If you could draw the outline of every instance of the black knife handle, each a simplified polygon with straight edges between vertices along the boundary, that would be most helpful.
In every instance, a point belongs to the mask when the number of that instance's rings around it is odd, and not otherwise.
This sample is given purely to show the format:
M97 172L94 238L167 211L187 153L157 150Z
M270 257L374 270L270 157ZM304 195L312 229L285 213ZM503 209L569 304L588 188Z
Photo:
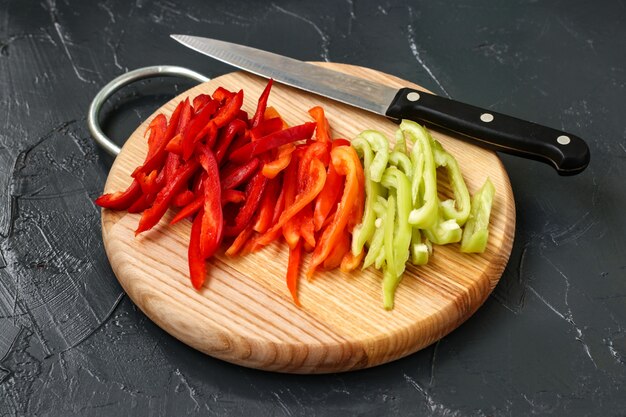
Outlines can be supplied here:
M404 88L399 90L385 114L393 119L407 119L426 122L459 133L476 145L530 159L538 160L552 165L560 175L573 175L581 172L589 165L590 156L589 149L585 141L575 135L527 121L424 92L408 88Z

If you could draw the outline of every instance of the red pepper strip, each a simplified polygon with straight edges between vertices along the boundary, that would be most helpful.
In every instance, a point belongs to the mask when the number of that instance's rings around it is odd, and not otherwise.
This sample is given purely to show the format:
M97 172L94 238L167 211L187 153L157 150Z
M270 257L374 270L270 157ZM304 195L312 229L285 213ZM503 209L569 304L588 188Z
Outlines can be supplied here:
M200 94L194 98L193 101L193 108L197 111L201 109L206 104L211 101L211 96L206 94Z
M154 200L155 195L151 195L143 194L126 210L130 213L140 213L150 207Z
M244 162L255 156L267 151L288 143L304 139L309 139L312 135L316 125L315 123L310 122L273 133L257 140L249 143L236 150L230 154L230 160L237 162Z
M195 143L199 135L208 124L212 123L211 119L215 113L218 107L218 102L213 100L208 103L193 117L183 135L182 146L182 155L185 160L189 160L189 159L193 153Z
M206 172L201 171L195 177L192 184L192 188L191 189L194 194L194 195L198 196L199 194L203 189L202 183L206 177Z
M365 255L366 251L361 251L358 256L353 255L350 249L344 256L341 262L340 267L341 272L350 272L356 270L361 263Z
M294 303L299 307L301 306L297 294L297 286L301 261L302 248L302 244L300 241L292 250L290 247L289 254L288 265L286 278L287 286L292 296Z
M264 177L260 171L257 171L247 184L245 192L246 196L246 200L235 217L234 221L235 225L225 225L224 230L225 236L234 236L239 234L250 222L260 203L268 180Z
M307 148L299 162L298 175L298 186L299 190L303 189L308 178L311 162L315 159L319 159L323 164L325 168L329 162L329 147L327 143L319 142L312 142Z
M164 163L167 153L165 148L175 133L179 133L185 129L191 117L191 106L189 102L188 98L181 103L180 114L178 117L178 122L175 132L171 119L163 141L155 146L154 154L144 162L143 166L138 167L131 175L134 177L141 172L149 172L155 169L160 169ZM168 135L172 133L172 137Z
M263 233L271 226L274 212L275 204L281 183L276 180L273 181L268 181L260 206L257 212L257 218L253 226L254 230L259 233Z
M360 190L352 204L353 204L352 210L349 217L347 225L347 230L351 233L355 226L361 223L363 216L365 204L365 177L363 169L363 166L360 164L356 166L356 174L358 182L358 189ZM351 146L347 148L353 149Z
M274 178L283 170L288 166L291 160L291 155L296 148L293 143L289 143L278 148L278 155L274 160L264 164L262 170L263 175L270 179Z
M168 181L164 187L159 192L153 205L148 209L144 211L140 220L138 228L135 233L137 235L151 228L158 223L167 210L170 201L187 183L199 167L199 163L195 160L191 160L176 173L175 177Z
M242 184L256 172L259 166L260 162L258 158L255 158L244 164L239 166L231 166L222 170L222 176L221 181L222 189L230 189L235 188Z
M315 229L317 231L321 230L328 216L339 200L343 189L343 184L344 178L337 173L333 164L329 164L327 174L326 182L323 189L316 199L313 217Z
M332 148L334 148L338 146L350 146L351 144L351 142L346 139L341 138L337 138L332 141Z
M258 126L252 129L251 130L251 137L253 141L283 129L283 123L282 119L278 118L273 118L261 121Z
M99 197L95 200L95 204L101 207L116 210L128 210L142 195L141 183L135 178L125 191L105 194ZM148 141L148 151L144 163L150 159L157 151L161 141L166 141L169 129L164 131L162 123L165 118L165 123L168 123L164 116L161 114L156 116L150 124L146 132L150 131L150 135ZM180 111L181 105L179 104L172 115L172 119L177 118Z
M251 142L250 134L249 130L245 130L245 134L241 134L235 138L227 150L221 162L223 164L226 160L230 160L230 155L236 150L246 145Z
M220 107L213 120L217 128L220 128L226 125L236 118L239 114L239 112L243 103L243 90L241 90L231 98L221 107Z
M309 174L310 179L307 182L306 187L302 192L297 194L292 204L288 204L286 199L286 208L280 217L278 222L271 227L258 241L259 244L266 245L272 241L267 238L263 238L267 235L271 236L272 232L284 225L314 199L322 189L326 178L326 171L321 161L314 159L311 163ZM284 187L287 187L288 176L286 176Z
M185 190L180 193L176 195L172 201L172 205L176 207L182 207L186 206L192 202L194 201L194 193L190 190Z
M175 135L168 143L165 148L166 151L171 153L175 153L179 155L182 155L182 142L183 138L182 134L178 133L180 134Z
M286 189L288 192L289 186L287 185L283 185L278 196L276 203L274 207L271 224L276 224L285 208L286 197ZM257 236L254 240L251 251L256 251L264 247L256 241L262 236L266 236L264 238L271 242L279 238L281 234L282 230L279 228L270 234L266 232L262 235ZM293 185L293 195L291 198L291 202L295 197L295 178L294 176Z
M206 278L206 266L205 259L200 248L201 240L201 230L204 214L201 210L195 217L192 225L188 253L188 259L191 281L193 286L196 290L200 290L204 283Z
M251 124L252 128L256 128L264 119L265 113L270 92L273 83L273 79L269 79L269 80L264 90L260 96L258 102L257 108L254 116L253 116Z
M362 169L360 160L353 147L341 146L331 150L331 156L332 162L338 174L346 176L344 190L343 194L332 221L325 229L313 253L307 274L307 277L311 278L316 269L328 256L343 232L353 211L354 202L357 201L359 193L363 193L363 189L359 186L358 169Z
M224 102L229 99L233 97L235 93L229 91L222 87L218 87L214 92L212 96L213 99L218 101L220 102Z
M329 270L334 269L340 266L344 257L350 250L350 237L348 233L344 230L340 236L337 242L333 247L328 257L324 260L323 265L324 269Z
M196 141L204 139L207 146L212 149L217 139L218 135L218 129L214 123L209 123L198 135L196 138Z
M247 127L245 122L239 119L235 119L229 123L226 127L220 130L219 136L216 142L217 146L215 150L215 155L218 163L221 163L225 154L234 138L238 135L245 131Z
M176 173L179 169L183 162L180 156L173 153L169 153L166 158L164 167L162 171L164 175L166 183L168 182L174 177Z
M181 209L170 222L172 225L186 218L191 216L197 212L203 207L204 201L204 195L199 195L190 203Z
M201 251L204 257L207 258L213 255L221 243L224 225L221 198L221 187L219 177L219 168L213 153L208 146L203 146L198 148L199 152L198 158L201 165L207 174L207 176L203 182L204 194L203 217L201 231Z
M278 112L274 107L270 106L266 108L266 109L264 117L265 119L280 118L283 122L282 129L285 129L289 127L289 126L282 118Z
M155 169L148 174L141 173L137 178L140 184L143 194L155 193L158 189L157 181L156 181L158 173Z
M307 205L298 215L299 224L300 228L300 234L305 241L305 242L314 247L316 245L315 232L313 220L313 210L311 205Z
M222 206L223 206L229 203L234 203L236 204L245 201L245 193L242 191L231 189L222 190Z
M125 191L110 193L102 195L95 200L95 204L101 207L116 210L127 210L142 194L141 187L138 181L135 178L130 185Z
M229 256L233 256L237 255L252 236L254 232L252 225L247 225L243 230L235 239L229 248L226 250L225 254Z
M328 122L325 116L323 108L319 106L315 107L311 108L308 112L311 116L317 123L316 136L316 140L323 142L331 142L330 130Z

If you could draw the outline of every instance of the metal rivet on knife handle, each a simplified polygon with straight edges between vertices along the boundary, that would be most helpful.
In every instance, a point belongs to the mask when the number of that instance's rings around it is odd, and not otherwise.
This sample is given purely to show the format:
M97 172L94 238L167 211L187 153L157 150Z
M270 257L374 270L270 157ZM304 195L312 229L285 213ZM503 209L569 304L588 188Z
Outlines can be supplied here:
M486 123L492 122L494 120L494 116L492 114L488 113L484 113L480 115L480 120Z
M406 95L407 100L408 100L412 102L418 101L420 98L420 97L419 93L415 92L411 92Z
M571 141L570 137L566 135L562 135L558 137L557 138L557 142L561 145L566 145L570 143Z

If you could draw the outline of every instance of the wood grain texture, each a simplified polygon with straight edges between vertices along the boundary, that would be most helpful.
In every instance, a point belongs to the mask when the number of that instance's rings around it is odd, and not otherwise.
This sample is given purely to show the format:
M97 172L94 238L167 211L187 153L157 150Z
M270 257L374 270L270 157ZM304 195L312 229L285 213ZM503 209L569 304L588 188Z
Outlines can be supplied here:
M473 194L489 176L496 187L488 248L484 254L461 254L457 244L436 247L430 263L422 267L409 266L397 291L395 310L384 311L381 299L381 273L373 269L347 274L337 271L317 273L313 281L307 282L302 273L299 291L302 308L294 306L284 280L287 262L286 244L274 244L257 253L231 259L221 252L209 263L207 283L199 293L192 288L188 277L187 250L190 223L186 221L173 226L167 224L173 215L170 211L155 229L134 238L139 216L107 210L102 211L103 241L114 272L131 299L160 327L183 342L214 357L253 368L292 373L328 373L370 367L403 357L429 345L459 326L482 304L498 282L510 255L515 230L515 207L509 179L499 159L494 153L452 138L444 133L432 131L433 135L459 160L469 189ZM276 107L289 125L309 121L306 110L315 105L324 106L335 137L352 138L366 128L383 131L392 141L397 125L384 118L276 83L268 103ZM190 89L158 110L169 117L177 102L188 96L212 92L218 86L245 91L244 109L251 113L266 82L262 78L236 71ZM112 167L105 188L106 193L119 190L130 184L130 173L143 159L147 149L143 133L154 114L132 134ZM360 67L324 63L332 68L393 86L417 86L389 75Z

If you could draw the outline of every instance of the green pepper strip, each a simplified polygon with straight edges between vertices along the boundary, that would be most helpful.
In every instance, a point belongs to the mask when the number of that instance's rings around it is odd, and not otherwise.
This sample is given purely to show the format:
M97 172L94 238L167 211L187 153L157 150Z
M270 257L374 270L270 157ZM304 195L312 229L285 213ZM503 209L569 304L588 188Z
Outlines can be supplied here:
M415 265L424 265L428 263L429 255L428 246L422 242L422 238L419 229L413 227L412 231L411 244L411 262Z
M394 149L393 147L394 152L400 152L408 155L407 145L405 136L401 129L397 129L395 135L395 142Z
M388 202L386 216L386 221L384 227L384 241L385 263L383 267L383 281L382 285L383 295L383 305L385 309L389 310L393 309L395 291L401 279L402 275L398 276L394 256L394 244L393 240L395 228L394 220L396 208L395 199L392 193L388 198Z
M429 228L423 230L427 238L432 242L436 244L441 245L458 242L461 240L462 234L462 230L455 219L445 219L443 211L441 207L441 203L438 203L439 208L435 224Z
M365 139L369 144L375 154L375 156L369 166L369 171L371 179L375 182L380 182L383 174L387 166L389 155L389 143L386 137L379 132L372 130L367 130L360 133L357 138Z
M408 120L403 120L400 125L400 129L412 136L414 144L411 154L411 160L413 164L412 193L412 198L414 207L422 195L423 204L418 208L411 211L409 218L409 223L418 228L427 228L436 223L438 206L437 201L437 191L436 168L430 142L431 142L430 135L423 127L416 123Z
M375 229L371 239L365 259L364 258L362 269L364 269L375 263L375 262L378 257L379 253L383 252L384 226L386 214L387 201L379 195L373 205L373 210L377 219L379 219L377 227L375 224Z
M393 237L393 251L395 264L394 269L398 277L402 275L409 257L409 249L411 241L412 232L412 228L408 221L409 214L412 208L411 197L411 185L406 175L396 167L390 165L386 170L382 178L381 183L384 187L396 189L396 205L397 207L396 230Z
M412 164L410 159L405 153L396 151L395 150L389 154L389 164L398 167L405 175L409 180L412 178L413 172ZM412 191L409 189L409 193ZM410 194L408 198L411 198Z
M454 200L450 199L442 202L440 207L443 211L443 214L446 219L454 219L459 226L463 226L467 220L470 212L470 196L457 161L451 154L446 151L438 141L434 140L432 141L435 162L438 167L445 167L447 171L449 182L454 194Z
M490 215L495 192L495 188L489 178L488 178L482 187L472 198L470 215L465 227L461 244L461 252L481 253L485 251L489 233L488 228Z
M352 234L352 240L351 251L355 256L361 253L366 242L370 242L375 231L376 214L374 211L374 205L378 196L383 192L380 184L372 180L370 169L374 156L369 142L362 137L357 137L351 143L359 156L363 160L365 179L365 187L366 199L363 217L361 223L354 227Z

